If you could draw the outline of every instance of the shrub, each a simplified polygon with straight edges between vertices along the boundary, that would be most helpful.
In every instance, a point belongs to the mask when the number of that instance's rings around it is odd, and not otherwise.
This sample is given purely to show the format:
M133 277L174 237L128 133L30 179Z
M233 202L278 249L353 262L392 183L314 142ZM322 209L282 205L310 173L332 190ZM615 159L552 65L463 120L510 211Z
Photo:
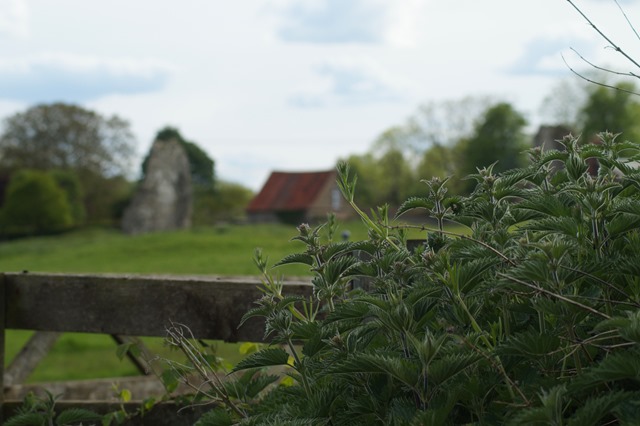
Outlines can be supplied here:
M71 207L65 191L57 185L53 177L49 173L33 170L22 170L13 175L8 186L0 217L2 225L2 233L6 235L23 235L40 234L60 231L72 226L73 222Z
M83 202L84 192L77 174L69 170L54 170L51 173L57 185L65 192L68 203L70 207L73 224L75 226L83 224L86 218L86 212Z
M306 251L288 256L277 264L304 263L313 271L314 296L310 301L284 295L281 281L274 279L261 254L255 258L264 275L263 296L245 317L266 317L266 333L273 339L272 346L252 354L234 368L246 373L214 395L221 405L198 424L281 424L338 425L407 424L424 425L485 424L555 424L559 425L634 424L640 416L640 174L630 163L639 158L640 146L603 134L601 145L579 146L575 139L564 139L565 151L531 151L531 165L496 176L490 166L471 176L478 185L468 198L449 197L443 179L427 181L428 197L408 199L397 214L419 208L434 225L425 227L426 242L413 251L406 248L405 225L390 223L384 206L370 217L353 205L369 228L369 240L353 242L332 242L332 223L315 228L301 224L296 239L306 244ZM339 183L348 201L353 202L355 184L346 165L339 166ZM277 387L265 387L277 379L256 370L281 364L287 371ZM469 231L459 235L446 230L448 221L464 225ZM597 176L588 175L588 159L598 159L600 166Z
M215 188L208 188L196 187L194 193L193 217L192 220L194 225L199 226L210 226L222 222L240 222L244 220L246 215L245 210L253 196L253 192L249 189L239 184L225 181L218 181Z

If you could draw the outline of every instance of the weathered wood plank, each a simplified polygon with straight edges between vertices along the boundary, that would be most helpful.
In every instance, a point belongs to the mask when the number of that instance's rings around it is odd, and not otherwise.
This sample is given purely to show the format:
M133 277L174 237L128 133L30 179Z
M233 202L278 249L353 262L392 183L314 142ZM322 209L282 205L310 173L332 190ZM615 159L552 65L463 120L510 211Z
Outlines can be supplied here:
M15 357L7 368L4 374L4 385L9 386L24 382L50 350L58 339L61 333L39 331L34 334Z
M127 335L132 336L165 336L165 329L171 322L183 324L189 327L196 338L236 341L263 341L264 325L260 319L254 317L238 329L241 318L262 295L257 287L260 281L255 281L210 277L91 275L21 274L6 273L4 277L6 289L6 328L66 332L84 332ZM303 282L289 282L284 285L285 294L308 296L312 294L311 284Z
M159 400L166 392L161 380L154 375L142 376L119 377L107 379L81 380L73 380L27 384L16 384L6 387L4 395L6 400L22 400L29 392L39 397L46 397L46 391L59 397L58 401L78 400L93 401L115 401L114 385L118 389L128 389L132 396L132 401L140 402L149 397L154 397ZM180 392L174 391L171 395L187 394L191 389L180 388Z
M125 421L122 426L183 426L193 425L204 413L216 407L214 405L198 405L186 407L170 402L163 402L156 405L148 412L141 416L139 415ZM76 401L61 401L56 404L56 412L60 413L61 411L72 408L80 408L89 410L102 415L122 409L130 413L135 413L140 407L140 403L98 402ZM15 414L22 403L21 401L11 400L6 403L0 412L0 415L4 414L6 419Z

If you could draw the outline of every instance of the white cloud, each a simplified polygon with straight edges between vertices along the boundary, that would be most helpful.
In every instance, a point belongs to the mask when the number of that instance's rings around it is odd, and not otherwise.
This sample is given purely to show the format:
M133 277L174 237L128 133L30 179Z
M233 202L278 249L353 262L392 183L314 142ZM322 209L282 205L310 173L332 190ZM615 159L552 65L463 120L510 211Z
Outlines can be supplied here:
M390 3L386 21L385 38L388 43L394 46L403 47L415 47L422 38L425 25L424 18L425 18L427 2L424 0L396 0Z
M104 58L63 53L45 53L19 58L0 58L0 97L27 102L69 101L82 102L116 93L124 94L145 93L160 90L165 84L172 67L150 59L114 58Z
M292 106L307 108L333 106L337 104L342 105L361 105L382 102L395 102L402 98L401 94L385 76L380 72L368 61L343 61L335 63L328 63L315 67L315 73L325 81L322 90L299 93L290 98L289 102Z
M0 4L0 35L6 35L10 37L19 37L23 38L29 36L29 11L26 0L3 0Z
M382 29L385 17L386 7L378 1L354 0L322 0L304 3L300 2L288 5L283 12L284 21L279 29L279 35L284 41L295 42L322 43L376 43L382 41L383 37Z
M560 59L568 52L568 46L584 46L584 43L575 40L570 42L566 39L553 39L542 37L530 41L525 45L521 55L507 70L508 73L516 75L537 75L560 76L567 74L569 70Z

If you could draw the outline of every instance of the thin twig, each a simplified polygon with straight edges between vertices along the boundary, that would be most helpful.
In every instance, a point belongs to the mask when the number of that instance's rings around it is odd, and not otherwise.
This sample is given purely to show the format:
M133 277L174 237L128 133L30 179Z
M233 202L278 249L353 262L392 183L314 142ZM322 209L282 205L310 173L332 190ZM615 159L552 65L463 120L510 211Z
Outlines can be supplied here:
M567 0L570 5L584 18L587 22L602 38L608 42L615 51L621 54L637 67L640 68L640 64L637 62L630 56L618 46L595 25L582 11L582 10L575 5L572 0Z
M637 37L640 41L640 36L633 25L628 18L628 17L624 10L619 3L618 0L614 0L619 9L623 15L625 19L636 36L636 39Z
M577 273L597 281L598 282L605 285L610 288L616 291L626 298L631 299L631 296L620 289L614 285L594 275L584 271L567 266L561 264L560 267L567 270ZM635 307L640 307L640 304L636 303L637 302L632 302Z
M556 293L550 291L543 288L526 282L502 273L498 272L497 275L501 277L533 289L537 291L548 295L564 301L579 307L606 319L610 319L611 317L599 311L588 306L566 297Z
M516 264L513 260L508 257L495 248L488 244L484 242L460 233L432 228L428 227L424 225L395 225L387 227L390 229L417 229L422 231L426 231L439 233L447 235L455 236L459 238L471 241L476 243L491 251L510 264L510 265L515 266Z
M623 72L617 71L599 66L588 60L575 49L571 47L570 50L574 52L579 58L592 67L598 70L608 73L616 75L633 77L640 78L638 75L632 72Z
M568 63L564 57L564 55L561 55L562 59L569 70L574 74L580 78L588 82L599 86L608 88L635 95L640 96L640 93L619 87L614 86L596 81L584 76L573 69Z
M170 327L166 329L167 333L172 344L177 345L192 363L195 369L198 373L223 402L242 418L247 417L246 413L235 404L230 398L225 389L223 384L220 379L214 372L212 381L207 371L208 368L213 372L212 368L206 361L201 358L185 334L185 328L193 338L191 331L186 325L178 324L172 322Z

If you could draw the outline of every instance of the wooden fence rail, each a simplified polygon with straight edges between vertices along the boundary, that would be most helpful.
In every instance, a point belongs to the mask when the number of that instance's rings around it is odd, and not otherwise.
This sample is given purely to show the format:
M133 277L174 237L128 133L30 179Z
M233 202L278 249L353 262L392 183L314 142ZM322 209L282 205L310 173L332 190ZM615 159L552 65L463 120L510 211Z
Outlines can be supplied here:
M190 276L83 275L15 273L0 274L0 383L3 391L0 395L0 417L5 410L4 392L5 388L4 349L5 329L18 329L48 332L77 332L109 334L113 336L166 336L166 327L172 322L189 326L195 338L219 340L230 342L245 341L260 342L264 340L264 322L257 318L247 321L242 327L238 326L243 315L262 294L258 289L259 281L254 278L233 278ZM307 296L312 295L312 287L307 281L291 281L284 284L284 294Z

